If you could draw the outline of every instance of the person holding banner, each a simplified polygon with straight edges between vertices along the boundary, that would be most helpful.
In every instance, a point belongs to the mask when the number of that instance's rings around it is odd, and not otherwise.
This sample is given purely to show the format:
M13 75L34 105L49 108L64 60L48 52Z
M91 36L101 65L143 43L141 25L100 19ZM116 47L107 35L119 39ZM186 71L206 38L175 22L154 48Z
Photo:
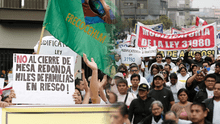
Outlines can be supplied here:
M200 52L196 52L195 55L195 60L188 59L188 54L191 50L192 49L190 45L184 55L184 60L191 65L191 63L197 64L198 66L202 67L203 60Z

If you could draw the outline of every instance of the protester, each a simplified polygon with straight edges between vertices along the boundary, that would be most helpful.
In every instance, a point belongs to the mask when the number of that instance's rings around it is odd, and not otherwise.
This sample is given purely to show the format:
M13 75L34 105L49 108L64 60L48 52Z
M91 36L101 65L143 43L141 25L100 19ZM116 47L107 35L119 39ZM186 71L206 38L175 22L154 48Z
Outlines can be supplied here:
M163 110L164 109L163 104L159 101L154 101L151 105L150 109L151 109L152 114L144 118L141 122L141 124L160 124L162 123L164 119Z
M177 94L177 96L179 100L179 102L174 104L171 108L171 111L173 111L177 113L178 118L182 119L183 120L190 120L191 118L190 107L192 103L186 100L188 100L188 95L189 95L187 90L184 88L183 88L179 90Z
M168 64L165 64L164 69L169 72L169 74L173 72L173 68L175 67L171 68L172 67Z
M206 118L207 120L214 124L216 124L220 123L220 116L219 118L220 112L220 83L216 83L214 86L214 97L212 98L206 99L204 102L204 103L207 107L209 111L208 110L208 114Z
M215 71L212 71L210 68L210 63L208 61L204 61L203 64L203 66L202 66L204 74L208 75L207 74L215 73Z
M212 124L204 118L208 117L207 116L208 111L204 103L193 103L190 108L191 114L191 120L193 123L191 124Z
M171 111L169 111L165 113L165 120L172 120L176 122L176 124L190 124L191 122L192 121L188 121L180 119L179 118L176 113L177 112Z
M189 75L187 71L186 67L181 67L179 70L179 72L177 76L178 76L178 82L186 83L187 78L188 80Z
M84 87L85 83L82 79L76 78L75 81L75 87L79 89L83 97L85 94L85 85Z
M171 66L171 69L175 67L175 65L172 61L171 56L167 55L165 59L166 62L164 64L166 65L167 64Z
M179 66L181 62L182 64L182 58L178 58L176 62L176 66L171 70L176 73L177 73L178 69L179 71Z
M110 123L113 124L130 124L130 121L128 119L128 111L127 107L124 103L120 102L118 103L112 104L109 114L110 114Z
M148 75L148 77L146 79L150 85L153 81L154 76L159 73L159 66L155 64L153 65L152 66L152 67L150 71L150 75Z
M139 90L138 94L138 98L133 100L130 105L129 110L129 119L131 123L132 121L133 120L133 124L137 124L139 122L144 118L147 116L149 116L151 113L150 109L149 111L150 106L154 100L154 99L148 96L149 89L148 85L142 83L139 87L138 92ZM134 115L134 120L131 118L133 118Z
M131 81L132 85L128 90L128 92L135 93L133 94L138 95L138 88L140 81L140 76L141 75L137 74L134 73L131 77Z
M117 67L121 65L121 60L119 54L116 54L114 55L115 63L117 66Z
M169 81L169 72L164 69L161 70L163 71L159 72L163 75L164 79L164 83L170 82Z
M112 81L111 80L110 86L110 90L116 94L118 94L119 93L117 87L117 81L121 79L124 79L124 77L122 73L120 72L119 72L115 74Z
M189 74L189 76L191 76L195 74L196 72L197 74L197 70L200 70L200 67L196 65L193 63L192 63L190 68L188 72Z
M156 74L154 77L153 81L152 86L153 89L149 92L149 96L155 99L156 100L157 100L161 101L164 107L164 112L165 112L169 111L171 106L175 103L174 100L172 92L168 89L164 87L164 79L162 74Z
M157 53L156 56L156 62L152 63L152 65L150 67L149 71L150 70L151 70L153 64L154 66L154 64L158 65L162 65L163 68L165 64L165 63L162 62L163 56L161 53Z
M215 65L215 73L214 73L216 76L216 82L220 82L220 62L217 62Z
M143 77L145 77L145 78L150 74L149 71L148 67L150 66L148 66L149 62L149 57L144 57L143 63L144 69L144 73Z
M189 59L188 60L188 56L189 50L190 52L192 48L191 47L190 45L184 55L184 60L191 65L191 63L197 64L198 66L202 67L203 60L200 52L196 52L195 55L195 60Z
M205 84L206 87L200 88L200 89L197 93L194 99L194 102L196 102L200 103L206 99L208 98L212 98L214 95L213 91L215 83L216 83L216 76L213 74L208 74L205 78L204 80Z
M185 88L185 84L181 82L178 81L178 77L177 77L176 73L171 73L170 76L170 82L168 82L167 81L166 86L170 87L171 92L172 90L173 96L175 103L179 102L178 95L177 96L178 91L182 88Z
M124 78L128 78L128 70L126 66L127 65L122 64L118 67L117 72L121 72L123 74Z

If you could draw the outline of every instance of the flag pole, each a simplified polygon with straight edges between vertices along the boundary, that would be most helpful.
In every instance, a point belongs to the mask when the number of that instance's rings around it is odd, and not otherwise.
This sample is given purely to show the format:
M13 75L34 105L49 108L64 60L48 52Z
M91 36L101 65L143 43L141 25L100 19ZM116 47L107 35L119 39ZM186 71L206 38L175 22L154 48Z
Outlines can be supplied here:
M45 26L43 26L42 29L40 39L38 45L37 54L39 54L40 49L43 36L45 28Z

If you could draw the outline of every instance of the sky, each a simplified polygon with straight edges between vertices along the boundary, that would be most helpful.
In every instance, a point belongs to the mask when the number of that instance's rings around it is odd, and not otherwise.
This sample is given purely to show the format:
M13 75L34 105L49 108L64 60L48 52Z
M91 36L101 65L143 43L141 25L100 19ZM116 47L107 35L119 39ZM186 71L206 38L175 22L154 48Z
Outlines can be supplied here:
M193 0L192 5L193 8L206 8L204 7L209 8L210 8L214 6L214 7L219 8L220 8L220 0Z

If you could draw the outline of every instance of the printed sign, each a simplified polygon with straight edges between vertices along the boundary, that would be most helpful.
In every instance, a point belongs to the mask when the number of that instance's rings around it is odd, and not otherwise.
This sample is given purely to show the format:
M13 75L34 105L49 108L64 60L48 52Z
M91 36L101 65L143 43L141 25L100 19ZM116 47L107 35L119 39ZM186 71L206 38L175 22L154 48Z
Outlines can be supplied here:
M121 51L121 57L122 63L123 63L127 66L132 63L135 63L139 65L140 63L141 65L141 57L142 53L141 50L140 50L137 48L131 48L127 47L129 48L122 48Z
M16 98L13 99L13 103L19 103L42 104L74 104L72 96L74 92L74 67L75 61L72 56L60 56L50 55L18 54L14 54L13 61L13 88L16 94Z
M139 48L142 52L142 57L147 57L156 56L157 52L157 47L156 46L154 47L149 47Z

